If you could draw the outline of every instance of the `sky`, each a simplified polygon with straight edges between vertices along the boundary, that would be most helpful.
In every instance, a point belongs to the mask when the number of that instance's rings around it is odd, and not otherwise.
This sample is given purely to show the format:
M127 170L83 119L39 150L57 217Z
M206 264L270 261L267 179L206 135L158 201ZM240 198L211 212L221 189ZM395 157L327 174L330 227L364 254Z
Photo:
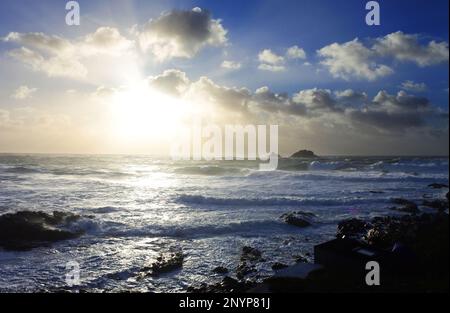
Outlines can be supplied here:
M65 0L6 0L0 2L0 152L41 153L83 153L168 154L171 139L195 118L222 125L228 124L279 125L279 150L284 156L305 147L323 155L448 155L449 55L448 44L448 0L428 2L418 0L379 1L381 26L368 26L365 22L367 1L292 0L202 1L178 0L115 0L79 1L81 16L80 26L66 24Z

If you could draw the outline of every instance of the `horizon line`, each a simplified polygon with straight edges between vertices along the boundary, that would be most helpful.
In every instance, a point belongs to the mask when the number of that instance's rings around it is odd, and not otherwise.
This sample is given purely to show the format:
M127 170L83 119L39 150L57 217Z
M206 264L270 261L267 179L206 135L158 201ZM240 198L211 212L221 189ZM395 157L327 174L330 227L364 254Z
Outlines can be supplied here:
M141 153L83 153L51 152L0 152L0 155L38 155L61 156L137 156L160 157L170 157L170 155L161 154ZM446 158L450 158L450 154L389 154L380 155L372 154L317 154L317 158L326 157L427 157L431 158L435 157ZM288 155L283 155L279 153L282 158L290 158L292 154ZM202 159L201 161L206 161Z

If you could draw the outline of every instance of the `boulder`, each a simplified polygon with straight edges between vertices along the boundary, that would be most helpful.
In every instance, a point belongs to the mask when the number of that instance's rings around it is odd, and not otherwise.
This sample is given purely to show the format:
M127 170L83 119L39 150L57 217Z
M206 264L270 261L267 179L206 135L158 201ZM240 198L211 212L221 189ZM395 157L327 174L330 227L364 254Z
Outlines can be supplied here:
M236 270L236 276L238 279L242 279L249 274L256 272L256 270L255 266L244 261L239 264Z
M225 267L221 266L219 266L213 269L214 274L215 273L218 274L226 274L230 271Z
M370 225L366 222L360 219L354 218L350 218L352 219L347 219L340 222L339 221L337 235L335 235L339 238L358 238L362 236L367 230Z
M171 252L167 254L161 254L156 260L156 261L149 266L142 269L140 275L141 278L148 276L155 276L166 273L182 268L184 259L184 256L182 252Z
M248 275L248 274L256 272L256 268L255 265L256 263L264 261L262 257L262 252L259 250L255 248L248 246L243 246L242 251L240 259L240 263L236 269L236 278L241 279Z
M305 227L310 226L313 224L314 220L316 217L313 213L308 212L296 211L297 212L292 212L286 213L281 216L281 219L288 224L293 225L299 227Z
M262 257L262 253L258 249L250 247L251 246L245 246L242 248L241 261L260 261Z
M295 262L298 263L308 263L308 259L305 257L301 255L296 255L298 256L294 256ZM307 256L310 256L310 254L308 253L304 254Z
M273 263L271 267L273 271L274 270L280 270L284 268L287 268L288 266L288 265L278 262L274 262L276 263Z
M395 204L400 205L405 209L403 210L416 211L418 210L418 207L416 203L412 201L406 199L400 198L395 198L390 201Z
M70 213L56 211L50 214L40 211L20 211L20 212L4 214L0 216L0 247L9 250L28 250L36 247L49 245L49 243L76 238L83 233L81 230L74 232L62 229L80 218L80 216Z

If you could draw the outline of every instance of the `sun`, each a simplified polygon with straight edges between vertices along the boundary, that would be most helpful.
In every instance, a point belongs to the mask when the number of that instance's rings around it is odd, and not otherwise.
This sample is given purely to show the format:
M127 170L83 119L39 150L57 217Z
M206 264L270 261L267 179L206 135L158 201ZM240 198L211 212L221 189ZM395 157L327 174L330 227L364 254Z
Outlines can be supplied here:
M189 112L189 104L181 99L166 94L150 88L147 84L143 83L135 84L130 87L124 87L114 95L111 106L112 110L112 124L113 132L120 138L128 141L166 139L173 135L179 130L182 118Z

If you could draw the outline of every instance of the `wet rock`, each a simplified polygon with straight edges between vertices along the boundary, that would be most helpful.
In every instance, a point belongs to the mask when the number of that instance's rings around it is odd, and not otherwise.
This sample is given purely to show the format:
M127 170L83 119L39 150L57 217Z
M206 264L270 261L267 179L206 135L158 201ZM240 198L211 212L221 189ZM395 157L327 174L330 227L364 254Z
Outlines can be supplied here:
M239 281L233 278L226 276L221 282L216 284L208 285L204 283L197 287L191 286L187 288L187 292L192 293L241 293L245 292L254 287L256 283L249 281Z
M338 226L337 237L340 238L357 238L362 236L367 230L370 225L366 222L360 219L355 218L351 218L351 219L344 220L340 222L339 222Z
M124 280L126 280L135 275L135 273L131 270L123 270L125 271L121 271L107 274L106 277L106 278L119 281Z
M285 268L289 267L288 266L288 265L278 262L274 262L276 263L273 263L271 267L273 271L274 270L279 270Z
M226 274L230 271L225 267L221 266L219 266L213 269L214 274L215 273L218 274Z
M242 248L241 261L260 261L262 257L262 253L258 249L250 247L251 246L245 246Z
M256 268L255 265L256 263L265 261L262 257L262 252L259 250L255 248L248 246L243 246L242 251L240 259L240 263L236 269L236 276L239 280L240 279L244 278L248 274L256 272Z
M288 224L299 227L307 227L312 225L316 216L312 213L308 212L296 211L298 212L292 212L286 213L281 216L281 219Z
M242 292L247 290L253 286L254 286L254 283L249 281L238 281L230 277L225 277L221 283L221 285L224 289L229 291L232 292Z
M369 244L381 247L392 247L394 244L399 242L404 244L413 245L425 238L431 242L434 236L432 233L440 233L439 229L444 228L448 228L448 214L429 214L425 213L420 215L407 215L399 217L393 217L389 216L385 217L376 217L371 222L373 226L368 232L366 238Z
M295 258L295 262L298 263L308 263L308 262L307 258L300 255L298 255L293 258ZM309 255L309 253L306 253L306 255Z
M182 252L172 252L167 254L161 254L156 260L156 261L149 266L142 269L140 275L141 278L148 276L155 276L166 273L182 268L184 259L184 256Z
M418 211L418 207L416 203L412 201L406 199L400 198L395 198L390 201L394 203L394 204L401 205L404 212L409 211L409 212Z
M63 229L63 227L67 226L80 218L80 216L74 214L56 211L51 214L39 211L21 211L21 212L5 214L0 216L0 247L9 250L15 250L19 251L26 250L41 246L45 246L54 242L71 239L79 237L83 233L82 230L74 232Z
M413 205L415 206L409 206L395 207L391 207L390 210L392 210L400 212L408 213L412 214L416 214L420 211L417 206L418 205Z
M313 153L315 152L308 150L302 150L295 152L292 156L291 154L291 158L317 158L318 156Z
M435 189L449 188L449 186L445 184L437 183L431 183L433 184L429 184L428 187Z
M444 199L437 199L433 200L427 200L423 201L423 205L428 207L436 209L440 211L444 211L448 209L449 209L449 201Z
M249 264L245 261L239 264L236 270L236 276L238 279L242 279L246 276L252 273L256 273L256 269L254 265Z

